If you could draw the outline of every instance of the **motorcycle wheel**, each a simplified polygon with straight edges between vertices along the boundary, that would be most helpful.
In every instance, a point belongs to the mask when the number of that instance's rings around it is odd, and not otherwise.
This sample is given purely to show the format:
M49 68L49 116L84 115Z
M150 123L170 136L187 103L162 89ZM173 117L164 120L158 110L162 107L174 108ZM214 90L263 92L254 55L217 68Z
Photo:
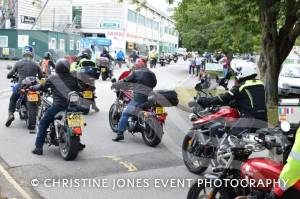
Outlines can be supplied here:
M104 73L102 73L101 76L103 81L106 81L108 77L108 75Z
M120 118L121 114L118 111L117 103L116 105L115 103L111 105L109 112L109 123L111 128L113 132L117 132L118 130L118 125Z
M195 181L193 185L190 188L188 194L187 199L208 199L206 198L213 199L232 199L238 196L232 196L236 194L230 194L226 192L222 193L223 191L220 189L218 189L217 193L213 193L213 189L211 187L207 187L206 188L205 183L198 183L198 181Z
M193 132L189 132L185 137L183 141L182 148L182 154L184 163L190 172L191 172L198 175L202 174L205 170L206 171L211 161L210 159L206 158L197 157L193 154L188 151L190 151L192 146L191 145L194 134Z
M27 111L26 124L28 129L30 130L34 130L36 126L37 117L38 105L36 104L34 104L27 102Z
M151 147L155 147L160 144L163 134L163 128L161 124L154 118L150 117L145 121L146 127L143 133L142 132L142 137L146 145L150 146Z
M26 116L22 110L23 110L27 109L25 105L21 105L21 107L19 109L19 116L21 120L25 120L26 118Z
M61 128L60 131L61 131L60 134L61 138L59 145L59 150L61 155L64 160L69 161L74 160L77 156L80 150L80 137L76 136L71 136L63 129L65 128Z

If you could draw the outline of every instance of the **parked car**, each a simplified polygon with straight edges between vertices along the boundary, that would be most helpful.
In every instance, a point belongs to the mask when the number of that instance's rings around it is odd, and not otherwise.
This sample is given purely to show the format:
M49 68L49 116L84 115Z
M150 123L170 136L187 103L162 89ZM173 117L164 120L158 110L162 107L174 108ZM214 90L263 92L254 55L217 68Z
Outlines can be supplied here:
M300 97L300 64L287 64L283 66L279 76L278 85L278 89L279 95L284 96L292 96L299 95Z

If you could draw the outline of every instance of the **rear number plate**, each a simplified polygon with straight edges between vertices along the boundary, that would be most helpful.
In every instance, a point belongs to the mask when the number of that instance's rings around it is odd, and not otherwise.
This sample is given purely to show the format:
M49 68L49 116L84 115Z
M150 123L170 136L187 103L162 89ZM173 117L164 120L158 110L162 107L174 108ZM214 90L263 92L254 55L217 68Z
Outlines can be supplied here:
M101 72L106 72L107 69L105 68L101 68Z
M88 99L92 99L93 97L93 92L91 91L84 91L83 94L83 98Z
M39 95L36 93L31 93L27 94L27 101L32 102L38 102L39 100Z
M69 128L83 127L84 121L83 117L81 117L83 116L78 114L76 115L70 115L67 117L68 125Z
M165 114L165 110L164 107L156 107L155 113L158 115L162 115Z

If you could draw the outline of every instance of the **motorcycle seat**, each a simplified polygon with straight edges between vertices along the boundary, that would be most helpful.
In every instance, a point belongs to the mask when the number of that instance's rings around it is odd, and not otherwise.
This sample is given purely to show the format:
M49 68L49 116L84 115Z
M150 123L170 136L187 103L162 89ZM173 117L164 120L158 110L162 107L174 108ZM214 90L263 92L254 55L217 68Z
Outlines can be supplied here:
M57 113L54 118L56 120L61 120L65 115L66 114L65 111L60 111L62 112Z

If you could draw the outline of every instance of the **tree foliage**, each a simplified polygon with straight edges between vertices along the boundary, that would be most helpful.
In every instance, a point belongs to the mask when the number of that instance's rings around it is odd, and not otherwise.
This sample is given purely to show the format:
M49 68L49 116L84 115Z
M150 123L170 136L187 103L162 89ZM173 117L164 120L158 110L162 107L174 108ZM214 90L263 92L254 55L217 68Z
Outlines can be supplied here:
M234 1L229 3L225 0L215 1L217 0L183 0L179 6L175 11L174 17L177 23L177 28L181 34L183 45L191 50L198 50L202 51L207 50L212 51L219 50L235 52L249 52L258 50L260 41L260 28L258 22L258 16L254 14L257 11L251 7L240 7L239 1Z

